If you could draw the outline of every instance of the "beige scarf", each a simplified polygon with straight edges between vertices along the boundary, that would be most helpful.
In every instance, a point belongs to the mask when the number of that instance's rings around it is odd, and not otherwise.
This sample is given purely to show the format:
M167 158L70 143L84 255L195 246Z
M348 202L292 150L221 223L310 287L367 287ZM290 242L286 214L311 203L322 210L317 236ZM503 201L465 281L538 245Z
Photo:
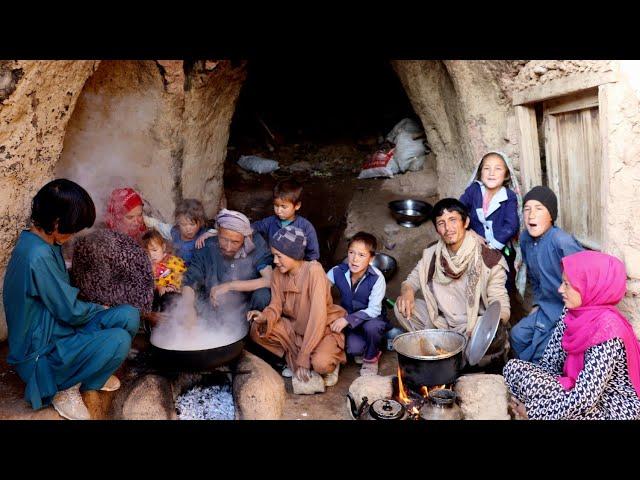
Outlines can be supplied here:
M420 281L422 290L430 310L430 316L437 328L446 329L452 329L461 333L470 334L476 324L480 303L481 287L486 281L482 265L481 245L473 235L467 233L463 242L457 253L452 256L443 241L439 241L435 248L435 269L433 281L443 285L448 285L452 280L457 279L467 274L466 294L467 302L466 306L467 316L466 329L464 324L456 325L450 325L438 315L437 302L431 290L427 284L427 278L429 266L431 259L424 259L425 268L420 272Z

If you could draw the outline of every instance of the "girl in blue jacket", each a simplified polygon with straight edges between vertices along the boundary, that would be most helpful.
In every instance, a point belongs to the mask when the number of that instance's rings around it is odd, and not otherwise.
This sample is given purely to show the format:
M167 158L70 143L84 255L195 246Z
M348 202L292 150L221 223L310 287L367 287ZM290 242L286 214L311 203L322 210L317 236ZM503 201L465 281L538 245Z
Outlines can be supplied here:
M487 246L501 251L507 260L510 270L507 283L509 291L516 286L523 295L526 279L526 274L523 268L518 238L522 222L521 216L522 204L520 189L514 172L509 159L503 152L492 151L485 154L481 159L472 175L468 185L460 200L470 210L470 228L485 239ZM518 274L516 279L516 269Z

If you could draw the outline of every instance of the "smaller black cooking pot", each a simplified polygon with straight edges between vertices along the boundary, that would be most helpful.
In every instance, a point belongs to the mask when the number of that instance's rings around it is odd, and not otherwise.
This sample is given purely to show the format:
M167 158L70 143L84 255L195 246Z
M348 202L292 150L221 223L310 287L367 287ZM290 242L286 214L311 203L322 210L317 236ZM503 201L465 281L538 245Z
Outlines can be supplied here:
M230 344L213 348L201 350L172 350L161 348L152 344L150 345L154 360L159 368L170 371L204 372L213 370L234 360L242 353L244 346L244 341L246 337L244 337Z
M396 352L403 383L411 390L418 392L423 385L429 387L454 383L458 376L461 369L464 348L466 344L466 337L459 333L452 331L433 329L416 331L404 333L396 337L393 342L393 348ZM435 355L429 355L425 350L425 339L438 349L444 350L442 354Z

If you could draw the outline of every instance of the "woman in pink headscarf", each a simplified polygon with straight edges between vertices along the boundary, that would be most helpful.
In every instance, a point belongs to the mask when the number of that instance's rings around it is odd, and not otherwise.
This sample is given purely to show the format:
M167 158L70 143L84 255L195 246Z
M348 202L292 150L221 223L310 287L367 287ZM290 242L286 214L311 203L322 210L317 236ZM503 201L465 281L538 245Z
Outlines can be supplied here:
M128 235L139 243L141 242L142 234L147 230L143 220L143 201L140 195L134 190L130 188L120 188L112 191L109 199L105 221L107 227L112 230Z
M521 414L533 419L640 419L640 346L631 325L615 306L624 296L626 289L626 274L624 265L618 258L598 252L584 251L563 258L563 281L558 290L563 296L565 308L539 365L520 360L510 360L503 370L505 380L514 399L514 408Z

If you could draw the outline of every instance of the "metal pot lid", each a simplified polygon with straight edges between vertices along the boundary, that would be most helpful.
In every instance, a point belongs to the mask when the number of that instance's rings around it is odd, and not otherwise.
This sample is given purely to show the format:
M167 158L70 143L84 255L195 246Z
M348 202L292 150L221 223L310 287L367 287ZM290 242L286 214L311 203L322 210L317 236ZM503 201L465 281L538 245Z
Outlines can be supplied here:
M477 321L469 340L465 353L466 353L467 360L470 365L476 365L484 355L488 349L496 334L500 319L500 303L496 301L490 304L481 318Z
M445 389L439 389L429 393L429 399L434 403L438 405L451 405L455 402L457 395L453 390Z
M405 406L394 400L380 399L373 402L370 407L370 413L373 418L377 420L397 420L403 418L405 411Z

